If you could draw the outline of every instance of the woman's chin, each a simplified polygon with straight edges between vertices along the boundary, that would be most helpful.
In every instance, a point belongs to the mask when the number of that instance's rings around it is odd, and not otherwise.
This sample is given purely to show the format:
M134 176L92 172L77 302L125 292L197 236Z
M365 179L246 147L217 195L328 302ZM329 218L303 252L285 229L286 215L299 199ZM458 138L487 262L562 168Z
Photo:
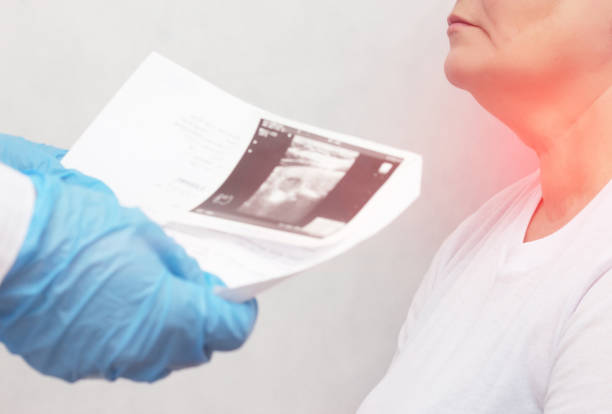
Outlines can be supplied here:
M471 68L466 64L465 60L460 60L456 55L455 57L452 53L447 56L444 66L444 70L446 77L451 84L461 89L465 89L469 83L469 79L474 78L473 68Z

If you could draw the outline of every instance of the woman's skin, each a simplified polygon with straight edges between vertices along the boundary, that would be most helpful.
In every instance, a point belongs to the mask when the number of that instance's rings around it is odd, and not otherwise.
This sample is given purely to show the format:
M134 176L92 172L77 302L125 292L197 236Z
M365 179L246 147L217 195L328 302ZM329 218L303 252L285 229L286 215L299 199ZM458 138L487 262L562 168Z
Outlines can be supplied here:
M482 106L512 129L522 141L536 152L540 162L542 199L528 227L525 242L544 237L558 230L584 208L612 177L612 0L458 0L452 13L472 24L452 24L449 28L450 51L445 64L445 73L452 84L470 92Z

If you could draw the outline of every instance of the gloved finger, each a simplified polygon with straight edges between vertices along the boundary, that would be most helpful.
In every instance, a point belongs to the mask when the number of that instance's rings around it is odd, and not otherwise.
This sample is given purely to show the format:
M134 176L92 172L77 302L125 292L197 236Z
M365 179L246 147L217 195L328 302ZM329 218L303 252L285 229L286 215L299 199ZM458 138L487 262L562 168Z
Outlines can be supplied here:
M196 260L187 254L186 250L165 234L161 228L150 226L149 230L155 232L157 240L155 248L169 270L176 277L205 287L209 303L213 303L215 308L223 311L218 313L219 318L213 318L209 323L209 330L207 335L210 339L209 345L212 350L231 350L240 346L252 329L258 312L258 307L255 299L242 303L228 301L216 295L217 288L227 286L218 276L202 270Z
M37 145L40 150L46 153L50 156L58 160L59 161L61 161L68 151L67 149L60 148L46 144L42 143L35 143L33 144Z
M214 350L225 351L237 349L245 342L253 329L258 312L258 306L256 300L252 300L242 303L230 302L214 294L214 287L218 286L219 280L209 273L204 273L205 285L194 284L187 280L172 278L174 295L173 306L168 316L168 321L173 319L185 321L188 317L191 321L187 324L189 332L199 332L203 349L206 355L210 355Z
M214 350L233 350L243 344L252 330L257 314L257 307L254 301L243 304L230 303L211 295L211 289L174 277L167 277L163 292L152 301L150 306L140 312L149 322L142 324L135 318L134 331L139 333L129 339L129 344L134 349L138 349L137 355L129 352L127 356L119 355L113 358L107 367L114 367L103 375L107 378L112 379L120 376L138 381L152 382L164 377L173 370L198 365L209 361Z
M215 287L226 286L221 280L211 273L205 273L204 276L207 281L208 288L206 292L210 307L218 310L208 317L206 327L207 345L210 350L216 350L227 351L236 349L242 345L253 329L258 313L258 305L255 299L240 303L231 302L220 297L215 293Z
M216 295L217 288L227 286L220 278L213 274L202 270L195 259L189 256L182 246L176 243L164 234L159 236L164 247L158 251L171 273L175 276L201 286L206 289L207 301L215 312L209 316L206 333L208 352L215 350L232 350L240 347L253 328L258 312L257 303L254 299L244 303L236 303L228 301Z
M58 149L51 150L43 144L34 143L23 138L5 134L0 134L0 162L1 162L21 172L36 171L44 173L60 170L63 168L58 158L62 152Z
M26 173L34 171L46 174L52 174L59 177L66 183L82 186L90 189L112 194L112 191L102 182L92 177L87 176L75 170L65 169L60 162L67 152L67 150L55 147L45 144L32 142L21 137L4 134L0 134L0 162L20 171Z
M57 170L53 173L58 177L65 183L79 186L87 188L93 190L109 194L114 195L113 191L102 181L93 177L85 175L77 170L71 169L65 169L61 170Z
M167 268L174 276L205 286L209 282L204 276L204 272L196 260L188 254L186 250L171 237L167 235L161 227L156 225L152 226L147 226L146 231L147 231L146 238Z
M201 286L206 295L206 302L209 308L216 311L207 314L206 332L208 352L215 350L232 350L241 346L252 330L258 313L257 303L254 299L244 303L237 303L228 301L216 295L216 288L227 285L217 276L201 269L196 260L189 256L182 246L176 243L160 229L161 233L157 235L161 240L157 247L162 249L157 251L162 257L172 274L176 277Z
M258 313L258 304L255 298L246 302L240 303L229 302L219 297L215 296L216 300L219 304L216 309L222 309L215 314L216 318L209 318L209 322L207 325L207 335L208 339L205 345L206 352L219 351L229 351L237 349L242 346L253 330Z

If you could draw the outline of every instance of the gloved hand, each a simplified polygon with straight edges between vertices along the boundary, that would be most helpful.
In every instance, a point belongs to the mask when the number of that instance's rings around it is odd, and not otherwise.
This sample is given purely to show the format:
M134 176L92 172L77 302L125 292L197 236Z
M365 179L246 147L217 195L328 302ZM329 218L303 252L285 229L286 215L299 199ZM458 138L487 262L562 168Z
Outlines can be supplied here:
M0 162L26 174L30 172L36 172L44 174L53 174L57 176L67 183L82 185L88 188L107 192L112 194L112 191L103 183L99 180L82 174L77 171L66 169L62 166L61 161L67 152L67 150L44 144L31 142L23 138L0 133Z
M201 270L195 260L138 210L121 207L110 190L99 181L60 167L61 151L12 137L0 136L0 161L27 174L34 184L37 194L33 216L26 239L16 261L0 286L0 341L39 371L71 381L86 377L102 377L112 380L123 377L139 381L155 381L176 369L208 362L214 350L231 350L240 346L252 330L258 312L255 300L240 304L225 301L214 294L214 287L223 284L218 278Z

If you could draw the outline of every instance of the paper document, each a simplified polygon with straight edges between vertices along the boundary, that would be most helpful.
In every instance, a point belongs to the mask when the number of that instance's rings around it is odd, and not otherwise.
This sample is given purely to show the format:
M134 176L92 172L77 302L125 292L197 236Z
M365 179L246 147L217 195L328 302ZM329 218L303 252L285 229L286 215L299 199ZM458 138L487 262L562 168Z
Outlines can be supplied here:
M393 220L419 196L422 159L416 154L286 119L241 101L154 52L137 69L78 140L63 160L64 165L100 179L113 190L123 205L140 207L195 258L203 269L220 277L229 286L219 293L229 299L239 301L247 299L280 280L335 256L375 233Z

